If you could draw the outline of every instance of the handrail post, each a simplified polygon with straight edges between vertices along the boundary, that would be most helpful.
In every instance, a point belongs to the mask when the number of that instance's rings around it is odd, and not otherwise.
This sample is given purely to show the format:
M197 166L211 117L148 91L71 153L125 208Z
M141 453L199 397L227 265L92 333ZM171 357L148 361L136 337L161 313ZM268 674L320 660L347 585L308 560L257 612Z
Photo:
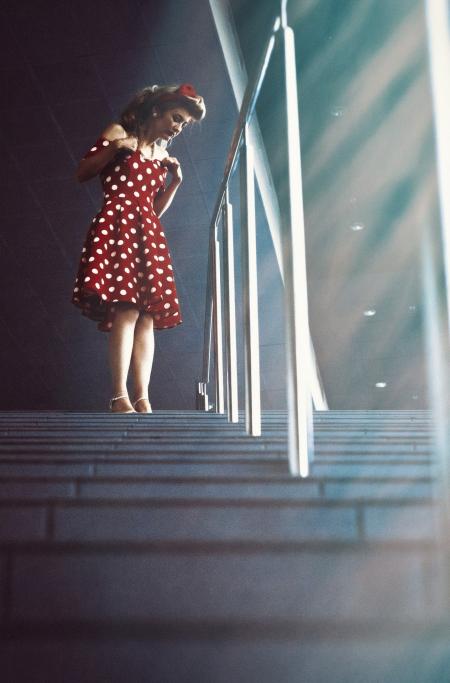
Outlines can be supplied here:
M246 432L254 436L261 436L260 375L257 274L256 233L253 149L248 140L248 123L244 128L243 141L240 158L241 198L241 248L244 327L245 375L245 408Z
M221 278L220 255L220 243L217 239L217 232L214 247L213 270L214 277L213 282L213 313L214 335L214 350L215 372L215 412L220 413L224 413L224 392L223 369L223 343L222 310Z
M227 409L229 422L238 422L238 389L237 366L236 337L235 291L234 251L233 228L233 214L232 205L228 200L228 188L225 201L222 208L223 212L223 252L224 274L224 311L227 366Z
M286 191L282 204L283 254L285 278L285 308L287 351L287 396L289 435L288 445L290 469L293 475L304 477L309 475L309 464L312 460L314 451L313 434L312 398L310 389L311 355L308 310L304 223L297 87L294 34L291 28L287 26L286 13L286 4L282 1L282 26L280 30L284 61L286 118L288 169L288 174Z

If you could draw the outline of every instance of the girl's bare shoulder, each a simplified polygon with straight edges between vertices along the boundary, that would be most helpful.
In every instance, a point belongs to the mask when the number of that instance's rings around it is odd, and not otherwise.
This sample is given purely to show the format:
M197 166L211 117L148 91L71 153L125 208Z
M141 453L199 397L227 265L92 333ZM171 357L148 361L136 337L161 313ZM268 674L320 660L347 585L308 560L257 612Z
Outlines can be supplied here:
M112 123L106 127L103 131L101 135L108 140L113 141L111 140L122 139L128 136L128 134L122 126L121 124L116 123Z

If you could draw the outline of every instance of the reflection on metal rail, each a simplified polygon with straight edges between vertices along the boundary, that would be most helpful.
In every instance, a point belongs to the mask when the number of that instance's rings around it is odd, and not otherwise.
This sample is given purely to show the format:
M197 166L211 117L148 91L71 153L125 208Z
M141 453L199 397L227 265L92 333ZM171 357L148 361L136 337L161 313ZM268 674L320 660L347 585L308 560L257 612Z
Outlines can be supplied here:
M253 152L249 139L249 125L276 41L280 43L284 61L285 118L283 128L286 132L288 156L286 196L280 200L282 256L287 349L287 393L290 472L296 476L307 477L314 453L312 408L312 395L314 386L316 407L326 409L326 401L318 377L309 331L301 164L294 35L286 20L286 1L282 0L280 15L275 21L254 80L246 89L237 124L235 128L211 224L205 314L203 376L196 389L196 404L199 409L210 410L207 389L210 376L211 339L214 338L215 412L224 413L224 389L222 359L222 307L220 279L221 275L218 223L222 217L224 256L224 319L227 366L227 396L228 420L238 422L236 344L236 329L234 305L234 280L232 207L229 201L228 188L230 177L239 161L241 174L241 236L245 361L245 401L246 431L253 436L261 435L259 339L257 295L257 266Z

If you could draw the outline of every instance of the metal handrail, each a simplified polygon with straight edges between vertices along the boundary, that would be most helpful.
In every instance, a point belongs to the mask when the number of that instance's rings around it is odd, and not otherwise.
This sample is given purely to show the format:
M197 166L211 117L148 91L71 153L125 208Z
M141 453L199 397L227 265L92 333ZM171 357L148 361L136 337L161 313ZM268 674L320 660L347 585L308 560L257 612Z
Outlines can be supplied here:
M234 170L238 159L239 150L245 125L254 110L259 92L261 88L275 42L275 35L280 25L280 20L278 16L272 28L261 60L253 82L247 86L240 112L233 134L227 158L223 177L212 216L209 232L208 260L205 309L204 345L202 377L204 383L209 382L210 374L210 346L212 319L212 274L211 263L215 240L217 220L221 210L227 190L230 177Z
M309 335L304 233L303 205L301 199L301 168L294 38L293 30L287 25L286 0L282 0L280 15L274 21L255 77L247 86L227 158L224 174L215 207L210 231L205 312L203 378L197 385L197 407L209 410L207 387L210 376L211 343L213 323L215 336L222 333L220 302L217 297L220 286L220 251L218 247L218 221L222 211L224 219L224 240L226 245L230 230L231 206L228 201L228 186L231 175L241 157L241 209L244 303L246 431L255 436L260 435L261 429L259 378L259 352L257 306L257 277L252 154L248 139L248 128L277 38L281 36L285 67L286 125L288 144L288 182L287 200L281 210L281 222L283 233L283 270L285 274L285 298L288 358L287 371L290 469L293 475L307 476L314 451L310 379L313 353ZM230 307L229 289L226 285L225 324L228 357L227 380L228 420L237 421L236 364L231 345L235 336L234 308ZM223 412L223 389L221 340L215 338L216 412ZM228 279L232 271L227 270Z

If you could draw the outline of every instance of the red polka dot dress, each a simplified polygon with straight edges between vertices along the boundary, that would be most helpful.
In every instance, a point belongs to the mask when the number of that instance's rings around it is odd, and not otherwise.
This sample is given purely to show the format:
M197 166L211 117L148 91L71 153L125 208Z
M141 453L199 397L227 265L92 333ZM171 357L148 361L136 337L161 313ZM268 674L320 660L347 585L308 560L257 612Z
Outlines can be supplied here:
M159 159L148 160L140 151L120 150L114 159L105 166L100 174L104 195L104 204L92 221L85 239L71 302L82 310L82 314L99 323L97 329L108 332L112 326L117 302L128 302L153 316L155 329L172 328L182 323L181 314L169 251L164 231L153 207L155 196L164 185L167 171ZM88 158L111 143L101 136L84 158Z

